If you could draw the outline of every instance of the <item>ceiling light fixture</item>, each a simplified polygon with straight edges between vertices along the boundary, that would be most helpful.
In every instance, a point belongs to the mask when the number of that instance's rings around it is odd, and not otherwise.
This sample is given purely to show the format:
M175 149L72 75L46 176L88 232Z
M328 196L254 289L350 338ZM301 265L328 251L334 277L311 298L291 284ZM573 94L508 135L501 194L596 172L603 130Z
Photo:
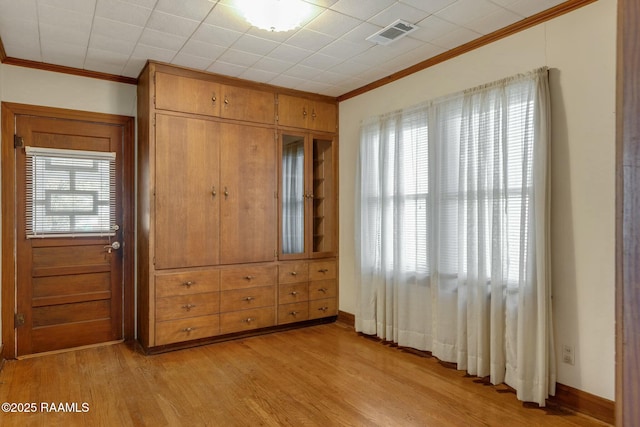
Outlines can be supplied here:
M258 28L274 32L280 32L289 31L300 26L303 21L311 12L311 6L306 2L299 0L236 0L236 5L249 23Z

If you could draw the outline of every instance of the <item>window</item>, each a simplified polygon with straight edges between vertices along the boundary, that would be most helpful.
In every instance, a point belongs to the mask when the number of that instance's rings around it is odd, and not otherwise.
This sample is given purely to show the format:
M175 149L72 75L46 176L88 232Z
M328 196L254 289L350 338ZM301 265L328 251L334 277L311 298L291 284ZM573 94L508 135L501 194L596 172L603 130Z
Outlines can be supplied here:
M106 236L115 234L115 213L116 188L115 181L115 153L26 147L26 238L44 237L81 236Z

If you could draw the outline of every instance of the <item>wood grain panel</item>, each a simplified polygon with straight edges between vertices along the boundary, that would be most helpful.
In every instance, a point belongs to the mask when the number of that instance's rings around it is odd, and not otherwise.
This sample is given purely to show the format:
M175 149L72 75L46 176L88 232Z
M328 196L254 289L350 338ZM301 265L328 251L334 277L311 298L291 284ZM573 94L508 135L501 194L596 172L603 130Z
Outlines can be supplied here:
M306 282L309 277L309 268L307 262L300 262L298 263L288 263L279 265L278 270L278 284L295 283Z
M278 308L278 323L279 325L292 323L302 321L308 320L309 316L309 303L305 301L306 302L302 302L280 305Z
M280 94L278 97L278 124L281 126L285 126L301 128L307 128L308 118L310 114L309 100L301 97Z
M198 293L219 291L220 287L220 274L219 270L212 270L197 270L185 272L165 274L157 274L155 277L156 293L156 297L159 298L176 295L185 295Z
M97 320L80 322L68 324L56 325L34 328L32 331L31 343L32 347L30 353L37 353L59 349L69 348L77 345L77 342L82 342L86 345L116 340L118 337L112 333L111 319L107 318Z
M311 108L310 121L310 129L327 132L337 132L338 112L338 108L337 104L314 101Z
M38 327L55 325L67 323L88 321L93 320L108 319L111 317L110 310L110 293L107 299L99 301L91 301L76 303L39 307L35 307L32 314L33 328Z
M229 86L225 85L223 88L223 96L220 113L223 118L261 123L272 124L275 122L275 95L271 92L261 91L235 86Z
M287 304L305 301L309 300L309 287L307 282L303 283L287 284L280 284L278 288L278 292L279 296L278 301L279 304Z
M155 72L155 104L157 109L185 112L204 115L219 116L222 99L221 85L215 82L174 75L160 72Z
M276 265L267 265L265 266L254 266L256 267L245 266L233 268L225 268L220 270L220 290L231 290L243 288L251 288L261 286L271 286L276 284Z
M183 295L161 298L156 299L156 320L161 321L217 314L220 310L220 292L208 292L189 295Z
M65 295L69 295L99 292L108 292L110 289L110 277L109 273L92 273L88 274L65 276L37 277L32 279L33 295L34 299Z
M102 245L78 245L80 246L62 247L35 247L32 249L33 253L33 265L34 275L38 275L38 269L89 266L105 266L108 270L110 267L110 259Z
M156 323L156 345L164 345L172 343L209 337L219 334L219 322L220 320L218 315L211 315Z
M238 311L227 313L222 313L220 316L220 333L224 334L268 327L275 325L275 307L269 307L267 308L261 308Z
M618 21L617 106L616 110L617 128L616 171L616 416L616 426L636 426L640 418L640 338L640 75L640 0L618 0Z
M246 288L234 290L222 291L220 297L220 312L228 312L263 307L275 306L276 302L276 291L275 286L261 286L263 287L251 288Z

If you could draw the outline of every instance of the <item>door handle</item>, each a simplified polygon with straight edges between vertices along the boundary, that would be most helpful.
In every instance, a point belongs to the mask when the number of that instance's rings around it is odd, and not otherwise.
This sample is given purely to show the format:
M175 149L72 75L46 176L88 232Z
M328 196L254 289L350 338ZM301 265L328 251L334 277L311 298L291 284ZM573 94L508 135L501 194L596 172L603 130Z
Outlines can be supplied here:
M107 253L112 253L113 250L117 250L121 248L121 246L120 242L116 241L115 241L109 245L105 245L104 248L105 249L107 250Z

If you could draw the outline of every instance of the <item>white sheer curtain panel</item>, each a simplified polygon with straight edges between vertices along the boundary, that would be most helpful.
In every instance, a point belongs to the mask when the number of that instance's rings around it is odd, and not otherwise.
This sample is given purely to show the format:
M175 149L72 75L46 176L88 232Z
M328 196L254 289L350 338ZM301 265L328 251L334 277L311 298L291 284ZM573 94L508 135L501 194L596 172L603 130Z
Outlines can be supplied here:
M515 388L519 399L545 405L545 398L555 393L555 368L551 316L548 195L549 93L547 72L544 68L386 115L369 119L362 123L356 221L361 225L356 235L360 275L355 330L407 346L430 351L441 360L457 363L458 368L480 377L489 376L492 383L506 383Z
M304 141L297 141L283 146L282 162L283 172L282 170L283 202L282 244L284 253L300 253L304 252L304 147Z

